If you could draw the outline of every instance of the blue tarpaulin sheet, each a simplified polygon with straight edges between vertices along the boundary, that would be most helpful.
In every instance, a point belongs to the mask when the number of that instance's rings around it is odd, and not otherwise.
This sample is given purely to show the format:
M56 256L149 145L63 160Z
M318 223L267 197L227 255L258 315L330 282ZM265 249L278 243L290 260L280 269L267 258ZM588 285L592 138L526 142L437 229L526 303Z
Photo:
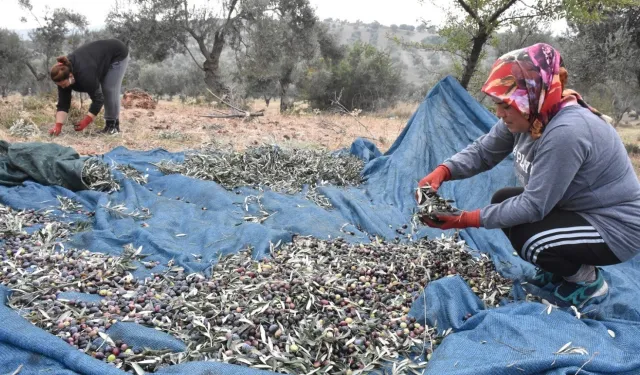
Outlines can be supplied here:
M450 76L436 85L421 104L391 148L383 154L367 140L356 139L349 151L365 160L365 183L357 187L323 186L320 190L336 208L327 211L304 198L304 193L290 195L244 188L228 191L214 182L197 180L179 175L162 175L153 164L161 160L183 161L185 155L162 150L134 151L119 147L101 157L108 163L128 164L149 176L147 185L139 185L116 172L122 186L120 191L109 194L92 191L73 192L60 186L44 186L31 181L16 187L0 187L0 202L16 209L57 209L57 195L70 197L96 212L92 229L74 236L65 246L118 255L125 245L143 246L148 261L156 260L163 264L172 259L191 272L206 272L210 264L223 255L251 247L258 258L268 254L270 243L290 241L294 235L308 235L323 239L342 237L353 243L367 242L372 234L392 240L398 235L395 230L409 223L415 204L413 193L418 181L447 157L462 149L492 127L497 119L476 101ZM570 311L554 309L549 313L545 305L531 302L517 302L487 310L458 276L431 282L423 296L414 303L410 314L451 332L435 352L424 373L431 374L640 374L640 264L633 260L621 265L605 267L605 276L611 288L611 294L600 303L587 306L580 320ZM21 365L21 374L121 374L120 370L83 354L60 339L36 327L0 302L0 374L11 374ZM479 208L489 203L492 193L500 188L517 184L512 169L513 160L509 158L494 169L469 179L445 183L440 190L441 195L456 200L456 205L463 209ZM504 276L519 280L532 273L532 267L514 255L507 239L500 230L470 229L459 233L470 247L490 254L496 266ZM160 332L130 323L117 323L108 330L109 335L139 345L181 351L185 344ZM222 363L196 362L163 368L158 374L263 374L267 372ZM261 224L244 221L244 201L247 195L261 195L264 209L275 213ZM152 214L145 227L130 218L116 218L103 207L108 204L123 204L129 208L148 208ZM583 349L589 354L556 354L568 342ZM414 237L434 237L443 234L438 230L422 227ZM5 301L9 291L0 287L0 301ZM474 314L468 321L462 318L469 313ZM259 208L249 205L250 212Z

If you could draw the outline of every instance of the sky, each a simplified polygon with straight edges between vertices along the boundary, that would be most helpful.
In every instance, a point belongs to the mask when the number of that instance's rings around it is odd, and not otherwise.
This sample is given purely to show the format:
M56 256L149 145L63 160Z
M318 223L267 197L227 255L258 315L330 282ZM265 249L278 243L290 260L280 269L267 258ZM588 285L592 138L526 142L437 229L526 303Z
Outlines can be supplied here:
M429 3L421 5L418 0L394 0L393 2L364 0L310 0L311 3L320 19L331 18L345 19L351 22L360 20L366 23L377 21L384 25L403 24L420 25L420 18L428 18L432 23L436 24L442 20L442 12L436 7ZM44 0L31 0L36 15L40 16L47 5L52 8L63 6L86 16L91 27L98 27L103 24L106 16L115 3L115 0L66 0L62 1ZM25 29L39 26L29 15L20 8L17 0L0 0L5 15L1 21L0 26L12 29ZM20 16L26 16L29 22L25 23L20 22ZM449 0L442 0L445 4Z
M422 18L437 26L444 19L444 12L429 1L424 1L422 5L418 0L400 0L386 1L364 0L310 0L311 5L316 9L316 13L320 19L331 18L336 18L353 22L360 20L366 23L377 21L384 25L401 24L420 25ZM31 0L36 15L41 16L47 6L51 8L63 6L86 16L91 28L100 28L104 23L105 17L115 4L117 0ZM5 27L11 29L27 29L39 26L29 14L21 9L18 4L18 0L0 0L5 15L0 22L0 27ZM435 0L439 4L448 4L451 0ZM28 19L27 23L19 22L22 15ZM554 25L553 29L562 29L562 23ZM204 2L208 0L191 0L190 3ZM215 4L215 0L209 0Z

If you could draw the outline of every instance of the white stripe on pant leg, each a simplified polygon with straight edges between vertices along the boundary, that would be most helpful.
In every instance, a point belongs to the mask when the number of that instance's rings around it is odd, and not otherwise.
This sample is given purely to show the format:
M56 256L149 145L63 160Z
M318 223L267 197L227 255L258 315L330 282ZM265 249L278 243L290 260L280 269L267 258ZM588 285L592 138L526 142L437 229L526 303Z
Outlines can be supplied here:
M522 255L524 256L525 250L531 243L539 238L548 234L564 232L572 231L585 230L585 231L590 230L595 230L594 226L579 226L575 227L557 228L541 232L533 236L526 241L521 250Z
M538 247L547 243L562 239L577 238L592 238L601 237L599 233L595 229L592 231L587 231L575 233L567 233L543 238L533 243L529 247L525 252L525 259L530 259L533 255L535 251Z
M534 241L543 236L554 233L570 232L578 230L597 230L590 225L587 226L577 227L557 228L546 230L535 235L528 239L522 246L521 252L524 258L525 249Z
M538 255L541 251L549 248L558 246L578 244L595 243L604 243L605 241L601 238L597 239L587 240L585 239L581 240L565 241L557 242L543 246L543 247L538 248L533 256L532 263L536 264Z

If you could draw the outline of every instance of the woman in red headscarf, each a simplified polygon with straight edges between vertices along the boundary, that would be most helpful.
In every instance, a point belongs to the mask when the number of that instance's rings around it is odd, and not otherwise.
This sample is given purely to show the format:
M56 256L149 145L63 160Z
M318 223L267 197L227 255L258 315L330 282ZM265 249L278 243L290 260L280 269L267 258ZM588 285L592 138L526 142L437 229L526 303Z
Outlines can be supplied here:
M508 53L496 61L482 91L494 101L499 120L489 132L462 151L446 160L420 182L419 186L429 186L437 190L443 181L467 178L492 168L510 154L514 155L514 169L522 187L506 188L496 192L490 205L480 209L453 214L438 215L438 222L423 218L427 225L444 229L476 227L502 228L520 257L538 267L537 275L528 282L539 287L552 286L556 305L581 307L588 301L607 294L608 286L600 266L617 264L632 259L640 250L640 185L625 148L617 133L596 110L588 106L576 92L565 89L567 74L558 51L548 44L537 44L526 48Z

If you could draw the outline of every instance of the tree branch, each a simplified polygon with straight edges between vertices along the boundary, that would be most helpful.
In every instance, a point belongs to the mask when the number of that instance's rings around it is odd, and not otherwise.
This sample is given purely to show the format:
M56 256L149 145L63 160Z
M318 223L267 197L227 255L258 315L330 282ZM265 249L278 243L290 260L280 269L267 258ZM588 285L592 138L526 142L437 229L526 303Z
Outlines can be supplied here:
M533 35L533 31L532 29L528 29L528 30L525 35L524 35L520 38L518 46L515 47L517 48L524 48L525 41L532 35Z
M238 2L238 0L231 0L231 2L229 6L229 12L225 23L225 27L228 25L231 19L233 11L234 11L236 6Z
M549 16L555 13L553 8L545 8L543 7L541 8L535 5L531 5L526 2L527 1L521 0L520 1L520 3L526 8L530 9L535 12L533 15L528 15L531 17L536 17Z
M207 88L206 90L213 96L218 100L224 104L237 111L241 113L244 113L245 115L251 113L247 111L245 111L225 101L221 98L214 94L211 90Z
M187 44L181 41L180 41L191 57L198 68L204 71L204 67L197 61L191 52Z
M504 23L507 21L522 19L530 19L540 17L542 16L539 14L535 14L533 15L529 14L527 15L519 16L515 16L503 18L499 20L499 23Z
M488 21L489 23L493 23L506 11L518 1L519 0L510 0L506 3L493 14ZM461 1L463 0L458 0Z
M458 4L474 19L479 23L483 22L479 18L475 11L463 0L457 0Z
M189 16L188 5L187 0L183 1L184 7L184 23L183 27L196 41L202 54L206 57L209 55L209 51L208 51L204 42L204 38L196 33L189 25Z
M42 81L46 76L45 74L38 74L35 68L27 61L24 61L25 65L27 66L34 76L38 81Z
M18 2L20 7L29 11L29 12L37 23L38 23L39 27L42 27L42 24L39 19L34 13L33 11L33 7L30 1L23 1L19 0Z
M197 34L194 30L189 27L185 27L185 29L193 38L197 43L201 52L205 57L209 55L210 52L208 50L204 42L204 37L201 37L203 36Z

